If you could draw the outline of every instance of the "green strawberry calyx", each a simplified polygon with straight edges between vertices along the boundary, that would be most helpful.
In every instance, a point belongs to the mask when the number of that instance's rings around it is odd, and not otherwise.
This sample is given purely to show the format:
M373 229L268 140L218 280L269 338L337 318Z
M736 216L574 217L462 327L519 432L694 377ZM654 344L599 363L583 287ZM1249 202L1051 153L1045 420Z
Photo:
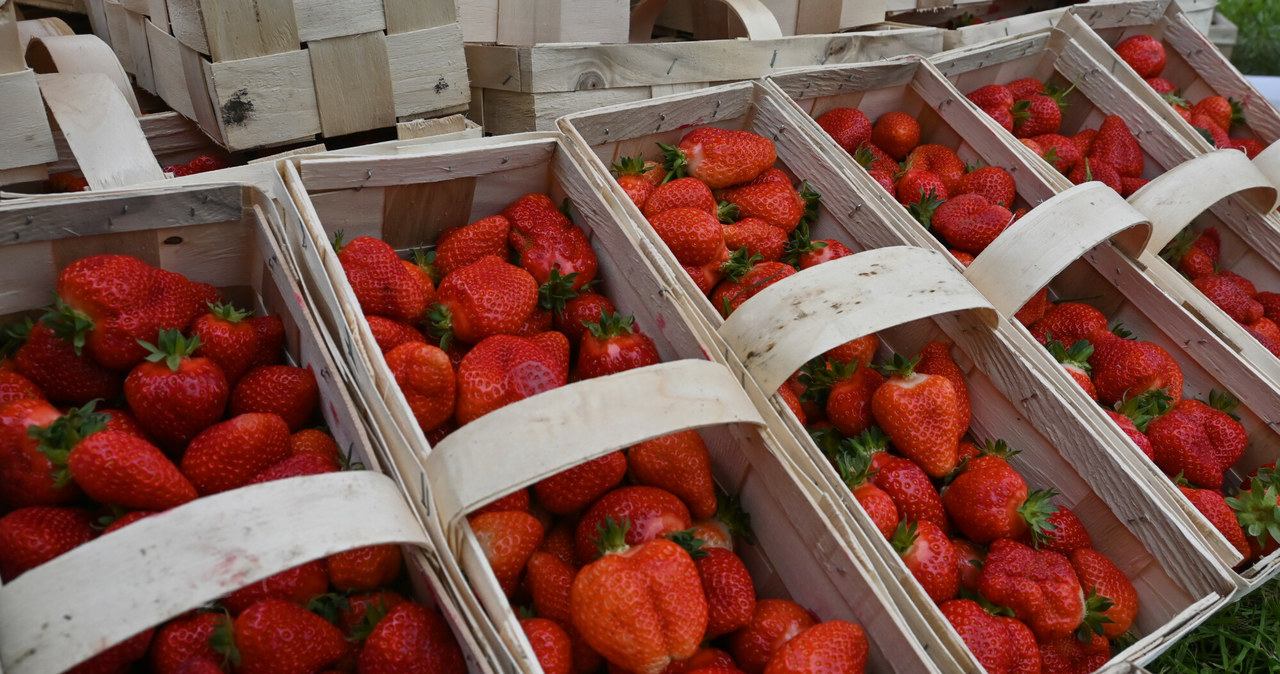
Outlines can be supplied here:
M801 257L805 255L827 247L827 241L812 241L809 223L802 219L795 229L790 234L787 241L784 245L784 252L782 261L795 267L799 267Z
M209 638L209 644L215 652L222 654L224 658L222 665L225 671L226 665L239 666L241 658L235 641L233 622L229 614L224 612Z
M686 154L677 147L661 143L657 143L664 156L663 166L668 172L663 181L664 184L674 179L686 177L688 174L688 159Z
M901 379L908 379L915 375L914 369L918 364L921 359L918 355L910 359L905 358L901 355L895 353L889 364L877 365L872 366L887 377L897 377Z
M344 248L345 241L344 243L345 234L344 230L337 230L334 234L332 243L332 247L335 253L341 253L343 246Z
M52 330L55 335L72 345L77 355L81 355L89 333L95 329L95 322L89 315L71 306L55 293L54 298L54 304L39 320Z
M800 221L807 227L817 220L820 212L821 196L807 181L801 181L799 188L799 193L804 203L804 211Z
M1010 448L1006 441L1002 439L992 440L986 439L979 448L981 455L993 457L1007 460L1019 454L1021 450L1017 450Z
M352 626L348 641L355 642L362 642L366 640L390 610L383 598L380 595L374 603L366 608L365 614L359 622Z
M231 303L213 302L207 302L211 314L224 321L234 324L238 324L253 314L252 310L243 311L236 309Z
M729 259L721 265L721 271L730 282L737 283L762 259L760 255L751 253L747 248L739 248L731 253Z
M1113 607L1115 603L1109 598L1098 594L1095 588L1089 594L1085 602L1085 617L1081 624L1076 631L1077 638L1083 642L1089 642L1094 635L1103 635L1105 625L1114 622L1111 618L1105 615L1105 612Z
M918 201L910 204L907 207L909 214L926 228L931 228L931 222L936 210L947 200L938 196L935 190L931 187L927 192L921 187L921 196Z
M888 436L878 427L873 426L855 437L845 441L851 450L873 456L877 452L887 451L890 443Z
M866 452L858 451L849 447L844 447L835 457L836 467L843 482L852 490L868 482L877 471L871 469L873 454Z
M1280 502L1278 498L1280 487L1274 484L1265 485L1265 489L1261 489L1256 480L1251 489L1225 499L1227 504L1234 512L1241 527L1247 535L1255 539L1260 546L1265 546L1270 538L1280 542Z
M616 522L611 516L607 516L603 522L597 525L597 548L601 556L625 552L630 547L624 540L631 525L629 518L625 517Z
M177 372L183 360L192 356L203 344L198 336L186 337L177 329L169 329L160 331L156 344L152 344L143 340L137 340L139 344L150 352L145 360L155 363L162 362L173 371Z
M1234 420L1239 421L1240 417L1232 412L1239 406L1239 400L1229 392L1214 389L1210 391L1207 401L1203 401L1213 409L1223 412L1231 416Z
M443 277L435 264L436 255L436 251L429 251L423 248L417 248L412 251L412 260L415 265L422 269L427 273L433 284L439 284Z
M815 426L807 429L812 440L826 458L833 460L838 456L842 443L846 441L837 430L830 426Z
M1145 433L1148 425L1151 421L1163 415L1169 411L1172 400L1166 389L1158 389L1145 392L1133 398L1123 398L1115 404L1114 410L1130 419L1139 431Z
M552 268L549 274L548 281L539 287L538 300L538 307L545 311L549 311L562 316L569 300L579 295L579 290L573 287L578 276L578 271L563 276L558 269Z
M896 552L900 555L905 555L915 544L918 539L917 522L900 522L897 527L890 542Z
M29 317L22 320L9 324L4 327L0 349L0 358L8 358L13 356L27 340L35 325Z
M616 178L626 175L641 175L654 167L646 165L642 154L635 157L622 157L617 161L611 164L610 169L610 173Z
M306 605L306 609L318 615L336 626L339 622L341 613L350 610L350 602L346 596L338 593L326 593L313 597Z
M740 207L736 204L726 201L720 201L717 206L716 218L719 223L724 224L732 224L737 222L740 211Z
M827 359L823 356L818 356L806 363L801 369L797 376L797 380L806 390L798 397L805 402L812 402L821 407L825 407L831 388L838 382L849 378L856 372L858 365L856 358L852 363Z
M1181 230L1178 234L1160 253L1160 257L1173 265L1177 265L1191 250L1193 246L1193 242L1199 238L1200 233L1190 226L1188 226Z
M452 325L452 314L449 308L439 303L433 303L427 313L427 328L430 333L439 340L440 349L447 351L455 338Z
M38 450L48 458L53 467L52 476L56 487L64 487L74 480L68 467L69 454L82 440L95 433L106 429L110 415L93 411L99 401L94 400L79 408L72 408L45 427L32 426L27 429L28 437L39 441Z
M1094 346L1088 341L1083 339L1074 342L1069 349L1061 342L1057 340L1051 340L1046 343L1046 347L1052 356L1062 365L1075 367L1087 373L1092 369L1087 360L1094 353Z
M717 487L716 491L717 501L717 510L711 519L722 524L728 530L733 540L741 540L751 545L755 543L750 514L742 507L739 495L723 492Z
M1015 102L1011 109L1011 113L1015 128L1020 128L1030 117L1029 109L1032 102L1028 99L1022 99Z
M623 315L619 312L602 311L598 322L581 321L592 337L601 340L606 340L616 337L624 337L633 334L634 315Z
M667 534L666 538L683 548L694 560L709 556L704 547L706 542L702 539L697 537L694 529L688 529Z
M1031 492L1022 506L1018 507L1018 512L1026 523L1037 548L1041 547L1052 540L1051 532L1057 530L1057 526L1048 520L1060 508L1049 501L1059 493L1051 489L1043 489Z

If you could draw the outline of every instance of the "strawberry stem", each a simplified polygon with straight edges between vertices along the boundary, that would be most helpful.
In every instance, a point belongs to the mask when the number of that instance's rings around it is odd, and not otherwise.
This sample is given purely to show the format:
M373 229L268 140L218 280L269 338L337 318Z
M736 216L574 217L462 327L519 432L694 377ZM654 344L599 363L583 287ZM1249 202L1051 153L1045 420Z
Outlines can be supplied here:
M428 331L439 340L440 349L447 351L455 337L452 326L452 315L449 309L440 303L435 303L429 308L427 316Z
M1074 366L1087 373L1092 369L1087 360L1092 355L1094 348L1090 342L1082 339L1073 343L1069 349L1058 340L1051 340L1046 343L1046 348L1060 364Z
M210 309L210 313L222 320L235 324L239 323L253 314L252 310L243 311L236 309L231 303L220 303L208 302L207 305Z
M1033 541L1038 549L1050 541L1049 532L1056 530L1057 526L1049 521L1049 517L1058 511L1058 507L1049 501L1059 493L1051 489L1044 489L1032 491L1018 511L1028 525Z
M1140 432L1145 433L1147 427L1150 422L1168 412L1172 399L1165 388L1146 392L1134 398L1123 398L1114 405L1115 411L1129 418Z
M611 164L610 169L610 173L616 178L626 175L641 175L654 167L646 166L644 161L643 154L634 157L622 157L617 161Z
M727 528L734 540L742 540L754 546L755 540L751 525L751 517L742 507L739 495L724 492L717 488L717 510L712 519L721 523Z
M55 293L54 298L54 305L40 318L41 322L52 330L55 335L67 342L71 343L77 355L81 355L89 332L95 329L95 322L90 316L72 307Z
M94 400L79 408L72 408L45 427L32 426L27 429L28 437L39 441L38 450L48 458L54 469L52 473L56 487L63 487L72 482L73 477L68 467L69 454L82 440L95 433L106 429L110 416L106 414L93 412L98 400Z
M895 352L889 364L872 366L887 377L891 377L896 376L903 379L910 378L914 373L914 368L918 363L922 359L918 356L908 359Z
M581 294L573 287L579 272L573 272L567 275L562 275L558 269L554 268L549 271L548 281L539 287L538 307L546 311L552 312L563 317L564 310L569 300Z
M596 531L598 539L597 548L601 555L613 554L626 551L629 547L625 541L625 537L631 526L629 518L623 517L620 521L616 521L609 515L604 521L598 525Z
M1114 602L1110 599L1097 593L1096 589L1091 589L1085 604L1085 617L1081 624L1076 631L1077 638L1084 642L1089 642L1093 635L1103 635L1103 625L1112 623L1113 619L1103 614L1114 606Z
M1243 491L1233 497L1225 498L1226 502L1235 513L1241 527L1247 535L1255 539L1260 546L1266 546L1270 538L1280 542L1280 502L1278 502L1278 487L1272 483L1262 490L1256 480L1249 491Z
M198 336L186 337L177 329L169 329L160 331L157 341L158 346L142 340L136 341L151 353L145 358L149 362L164 362L167 367L176 372L183 360L190 357L203 344Z
M687 176L687 157L684 152L677 147L661 143L657 143L664 156L663 166L668 172L663 181L663 184L677 178L682 178Z
M688 529L667 534L666 538L680 546L695 560L708 556L708 553L704 551L705 541L697 537L693 529Z
M623 316L620 312L601 311L599 322L582 321L582 324L594 338L605 340L615 337L621 337L633 334L634 316L630 315Z
M900 555L906 554L914 545L918 539L917 522L900 522L898 525L890 542L896 552Z

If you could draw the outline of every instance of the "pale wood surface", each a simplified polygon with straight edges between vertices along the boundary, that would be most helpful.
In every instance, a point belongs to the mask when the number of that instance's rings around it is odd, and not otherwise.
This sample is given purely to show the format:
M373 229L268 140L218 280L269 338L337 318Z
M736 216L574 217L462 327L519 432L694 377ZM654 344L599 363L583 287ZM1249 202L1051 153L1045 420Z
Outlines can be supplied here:
M169 31L169 12L166 0L148 0L148 10L146 13L148 19L166 33Z
M305 42L384 30L386 26L382 0L290 0L297 17L297 33L300 41ZM437 4L440 0L423 0L429 4Z
M462 29L456 22L441 26L396 34L388 34L385 38L385 49L394 102L394 116L401 117L439 111L468 104L470 97L466 59L462 50ZM373 77L373 73L365 73L365 77Z
M153 71L157 95L161 96L169 106L188 119L196 119L195 109L191 101L181 57L181 43L155 24L153 16L147 25L148 47L152 55Z
M207 81L215 95L214 107L218 114L217 122L224 144L232 150L275 145L310 137L322 131L310 57L315 53L308 49L237 61L203 64Z
M1280 186L1280 140L1273 143L1255 157L1253 161L1256 167L1265 175L1269 178L1273 185Z
M26 57L33 70L40 74L60 73L67 74L81 74L96 73L104 75L115 85L124 101L128 104L135 117L141 113L128 76L110 47L95 35L56 35L32 38L27 47ZM127 33L122 33L121 39L127 41Z
M745 28L747 37L753 40L779 39L783 37L783 32L770 9L760 0L722 0L723 4L733 12ZM643 0L631 11L630 26L630 42L642 43L650 41L656 19L668 0Z
M428 0L424 2L415 0L384 0L383 7L387 31L389 35L457 23L459 18L457 5L461 4L464 8L471 3L457 3L450 0Z
M23 56L25 49L25 41L21 39L16 14L16 3L12 1L0 3L0 74L6 74L20 71L26 68Z
M299 19L295 19L295 3L291 0L219 0L215 2L204 0L199 5L210 53L214 61L228 61L296 50L299 46Z
M18 21L17 26L20 42L20 48L19 55L24 54L28 43L34 37L40 37L56 35L69 35L75 33L62 19L55 17ZM0 72L4 72L3 66L0 66Z
M315 93L322 131L327 137L394 125L396 112L388 56L388 36L379 31L310 41L308 47L315 86Z
M127 16L127 12L118 0L103 0L103 8L111 38L106 44L113 50L119 65L124 72L131 73L136 70L134 55L130 47Z
M463 15L464 31L472 35L467 41L495 42L506 45L527 46L543 43L589 42L608 43L628 43L627 28L631 4L626 0L496 0L492 2L479 2L475 8L468 7L471 3L463 3Z
M167 0L168 18L172 35L185 45L205 55L211 52L201 6L201 0Z
M162 179L163 175L136 117L110 79L100 74L62 74L39 75L40 90L46 105L69 144L91 189L105 189Z
M134 69L131 71L138 86L144 90L153 93L157 91L151 57L147 38L146 27L147 20L145 15L125 10L124 15L126 30L127 47L133 56Z
M0 135L0 172L44 164L56 160L57 154L35 73L27 68L16 72L0 74L0 119L4 120L5 132ZM0 179L0 183L23 182L30 174L24 171L24 175L10 174Z

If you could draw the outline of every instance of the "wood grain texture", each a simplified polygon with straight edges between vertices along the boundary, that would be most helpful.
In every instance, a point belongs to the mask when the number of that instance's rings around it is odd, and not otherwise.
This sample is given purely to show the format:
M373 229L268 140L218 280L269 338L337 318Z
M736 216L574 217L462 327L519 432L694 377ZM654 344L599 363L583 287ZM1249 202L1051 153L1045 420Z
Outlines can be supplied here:
M300 50L238 61L204 64L205 80L209 82L222 143L229 149L235 150L274 145L307 138L322 131L311 61L314 50Z
M433 28L386 35L385 46L394 102L394 115L400 118L442 110L468 104L470 96L466 59L462 47L462 31L458 24L453 23Z
M199 4L210 55L214 61L231 61L297 50L301 42L298 21L295 17L295 3L291 0L219 0L215 2L203 0Z
M16 21L18 31L20 50L19 54L24 54L28 43L34 37L40 37L56 35L69 35L75 33L62 19L54 17L48 17L39 19Z
M169 31L169 12L167 0L148 0L148 11L145 13L149 20L166 33Z
M0 171L45 164L56 160L57 154L35 74L32 70L22 70L0 75L0 119L4 119L5 131L0 137ZM8 180L19 182L16 175L11 175Z
M16 11L16 2L6 2L0 5L0 74L6 74L20 71L27 68L22 55L26 49L20 36Z
M313 41L385 30L387 26L383 8L383 0L290 0L296 15L297 34L300 41L309 43ZM439 0L422 0L428 4Z
M458 4L450 0L428 0L424 2L413 0L383 0L383 7L387 33L390 35L458 23ZM462 3L464 7L471 3Z
M127 31L128 47L133 55L134 67L132 73L137 86L148 92L155 93L156 87L151 56L147 39L146 28L147 21L145 15L126 10L125 17Z
M396 113L388 50L388 36L379 31L317 40L308 43L311 71L314 81L316 102L322 132L328 137L394 125Z
M106 76L115 86L136 117L141 113L129 77L110 47L95 35L59 35L31 39L27 49L27 59L33 70L40 74L60 73L67 74L78 74L97 73ZM120 40L127 44L128 37L127 32L121 31Z
M105 189L162 179L164 175L151 152L137 119L110 79L100 74L51 74L39 76L40 89L47 106L76 157L81 171L92 189Z
M201 5L201 0L167 0L169 30L176 39L185 45L203 54L209 54L210 48Z
M147 27L148 44L149 50L152 54L153 76L157 93L171 108L189 119L197 119L188 89L180 50L182 46L178 40L163 30L152 21L148 21Z

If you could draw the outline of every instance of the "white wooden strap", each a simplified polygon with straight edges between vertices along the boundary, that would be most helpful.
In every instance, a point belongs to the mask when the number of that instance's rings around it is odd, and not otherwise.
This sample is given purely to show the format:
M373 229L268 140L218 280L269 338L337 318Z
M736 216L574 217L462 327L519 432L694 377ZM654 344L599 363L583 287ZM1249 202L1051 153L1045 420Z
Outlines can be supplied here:
M23 54L32 38L69 35L75 35L74 31L61 19L56 17L17 21L17 28Z
M1219 201L1235 194L1242 194L1264 213L1271 211L1276 205L1277 195L1276 184L1271 181L1240 151L1223 148L1186 161L1165 172L1129 197L1129 203L1148 218L1154 227L1146 250L1156 255L1185 227L1196 217Z
M435 495L440 519L451 533L466 513L520 487L527 486L580 463L648 439L696 427L741 422L761 425L765 423L741 386L726 367L713 362L692 359L669 362L584 381L545 392L493 412L453 432L431 450L425 464Z
M83 661L99 650L249 584L294 566L351 548L385 543L431 544L392 479L362 470L275 481L205 497L157 516L149 517L77 548L22 575L0 589L0 663L8 674L57 674Z
M0 75L20 71L27 68L23 58L22 44L16 16L16 2L0 2Z
M777 20L767 6L760 0L719 0L737 15L746 29L748 37L753 40L778 39L784 37ZM658 16L667 4L667 0L642 0L631 12L630 41L634 43L649 42Z
M812 267L769 287L735 310L718 331L765 393L773 392L806 361L852 339L933 315L975 309L988 324L995 326L1000 319L992 306L941 253L921 248L901 246L870 250Z
M1140 255L1151 233L1151 223L1112 189L1098 182L1088 182L1071 188L1040 204L1000 234L966 269L965 277L982 291L1001 314L1011 317L1037 292L1069 265L1089 250L1113 237L1120 248L1135 259Z
M1254 165L1276 186L1280 188L1280 141L1270 145L1256 156L1253 160Z
M108 77L117 88L135 116L141 116L140 108L128 77L111 47L95 35L53 35L32 38L27 45L25 53L28 64L39 74L61 73L66 74L82 74L97 73Z

